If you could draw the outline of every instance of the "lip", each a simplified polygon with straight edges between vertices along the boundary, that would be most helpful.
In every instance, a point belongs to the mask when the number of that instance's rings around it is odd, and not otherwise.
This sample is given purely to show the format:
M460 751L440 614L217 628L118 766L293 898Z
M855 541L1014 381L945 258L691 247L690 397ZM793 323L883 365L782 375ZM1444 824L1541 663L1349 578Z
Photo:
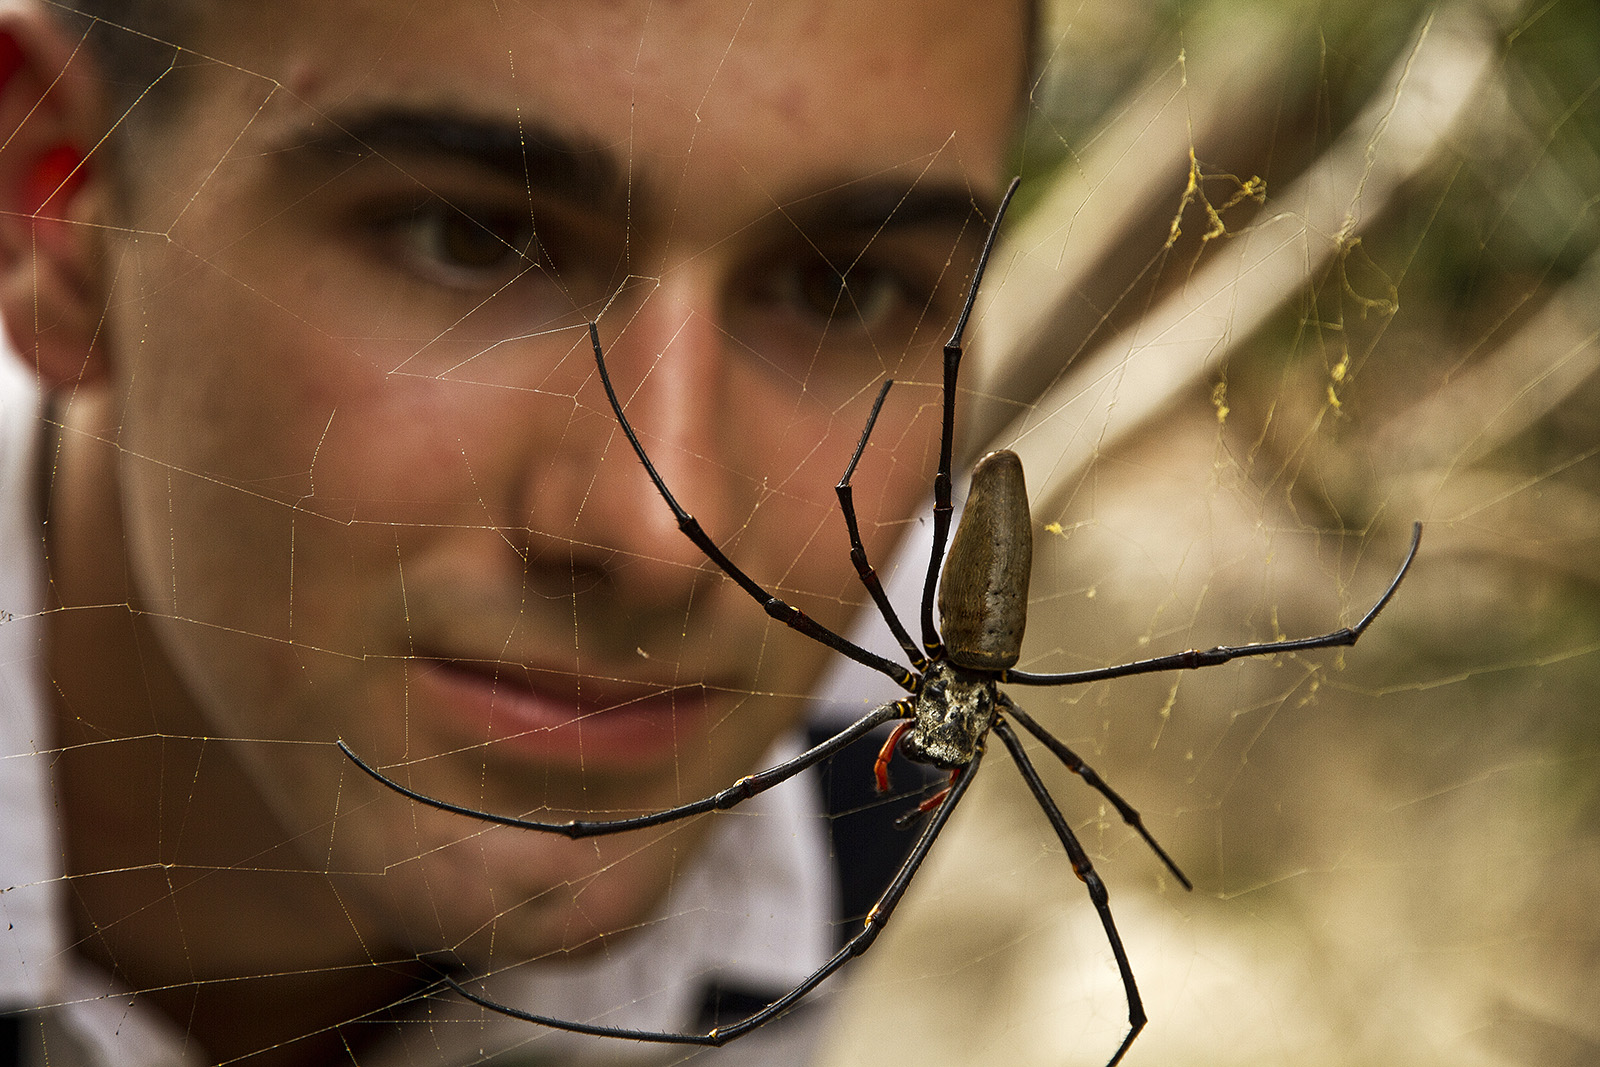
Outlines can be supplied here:
M704 733L708 704L703 686L667 686L589 678L512 663L439 657L422 659L412 681L413 698L440 709L444 725L468 744L490 743L493 754L540 764L595 770L639 770L669 763Z

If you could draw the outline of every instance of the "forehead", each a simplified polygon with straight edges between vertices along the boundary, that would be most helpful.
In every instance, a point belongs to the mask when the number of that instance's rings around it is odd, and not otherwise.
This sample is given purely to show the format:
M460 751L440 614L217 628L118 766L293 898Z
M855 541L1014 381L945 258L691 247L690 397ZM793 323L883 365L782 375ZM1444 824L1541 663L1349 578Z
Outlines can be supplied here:
M396 110L443 110L558 132L575 141L599 145L626 164L630 186L734 204L749 200L770 204L827 183L896 171L962 180L978 190L993 190L1011 129L1025 58L1022 4L887 0L654 0L519 2L512 0L365 0L351 4L296 0L229 11L200 42L205 54L219 61L202 66L183 129L216 139L289 140L306 124Z

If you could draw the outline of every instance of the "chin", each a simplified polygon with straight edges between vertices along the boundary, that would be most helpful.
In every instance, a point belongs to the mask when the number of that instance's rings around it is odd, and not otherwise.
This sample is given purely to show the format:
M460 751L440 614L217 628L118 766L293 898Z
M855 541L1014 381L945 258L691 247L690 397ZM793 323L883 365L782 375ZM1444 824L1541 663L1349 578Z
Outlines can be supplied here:
M468 835L417 860L389 868L383 878L387 909L400 935L391 939L424 959L441 954L473 970L484 971L554 956L565 957L598 951L606 940L640 926L657 906L699 834L658 834L654 844L643 834L573 841L557 836L500 828L487 831L463 818L463 831Z

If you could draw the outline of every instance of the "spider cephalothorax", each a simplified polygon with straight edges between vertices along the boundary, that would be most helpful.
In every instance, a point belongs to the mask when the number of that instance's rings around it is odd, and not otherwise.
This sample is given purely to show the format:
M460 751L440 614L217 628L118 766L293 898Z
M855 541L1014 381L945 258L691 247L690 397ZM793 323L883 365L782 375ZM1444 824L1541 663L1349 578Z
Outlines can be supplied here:
M927 670L922 687L914 701L914 724L899 740L899 750L906 758L951 770L965 766L975 757L993 724L998 710L996 685L993 675L964 671L947 661L939 661Z

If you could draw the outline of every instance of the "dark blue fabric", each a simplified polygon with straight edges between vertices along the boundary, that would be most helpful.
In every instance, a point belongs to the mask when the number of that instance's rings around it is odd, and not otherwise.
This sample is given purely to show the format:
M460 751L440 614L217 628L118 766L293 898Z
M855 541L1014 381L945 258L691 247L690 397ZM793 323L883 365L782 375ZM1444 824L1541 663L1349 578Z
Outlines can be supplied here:
M20 1013L0 1014L0 1067L20 1067L23 1062L23 1043L25 1028L29 1020L27 1015Z
M897 759L891 766L891 793L877 793L873 764L888 733L887 728L855 743L818 766L823 808L827 816L832 866L841 905L835 917L835 944L840 946L860 929L860 924L891 881L916 839L921 820L914 820L906 830L896 827L896 820L913 809L937 775L926 767ZM787 993L787 989L748 989L712 982L706 988L697 1025L702 1032L746 1018ZM806 742L813 747L831 736L831 731L813 727Z

